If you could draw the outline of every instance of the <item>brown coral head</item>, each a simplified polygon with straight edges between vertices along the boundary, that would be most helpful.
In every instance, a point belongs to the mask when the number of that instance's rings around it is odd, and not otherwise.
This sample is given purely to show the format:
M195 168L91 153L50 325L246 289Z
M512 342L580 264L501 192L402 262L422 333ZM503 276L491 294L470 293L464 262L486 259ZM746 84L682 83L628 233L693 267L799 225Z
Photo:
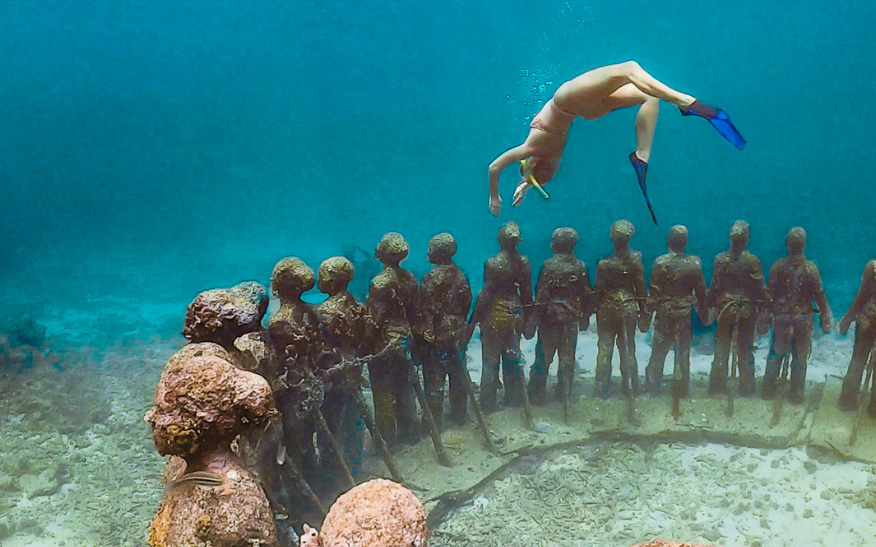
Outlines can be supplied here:
M680 253L684 250L688 242L688 229L683 225L675 225L670 229L668 237L668 246L671 251Z
M321 292L328 294L334 294L340 291L345 290L355 275L355 268L352 262L344 256L335 256L324 260L320 265L318 271L318 287Z
M577 244L579 237L577 231L569 227L563 227L555 229L552 235L551 248L555 253L568 254L572 252Z
M407 242L401 234L396 232L389 232L382 237L375 251L375 257L383 263L397 264L403 260L408 256L409 246Z
M153 439L159 454L187 457L200 451L229 443L235 436L251 427L260 427L276 414L271 390L266 380L259 375L237 369L227 360L211 353L187 358L171 358L163 371L156 390L154 406L144 418L152 427Z
M795 255L803 254L806 244L806 231L801 227L793 227L788 233L786 237L786 244L790 254Z
M304 292L308 291L314 287L316 278L312 269L303 262L300 258L294 257L287 257L279 261L275 266L272 274L271 283L271 291L282 300L288 300L297 298Z
M428 252L428 259L431 264L442 264L450 261L457 251L457 246L455 240L451 234L445 232L435 236L429 241Z
M194 343L205 342L214 342L224 345L231 344L237 337L260 328L262 319L267 309L264 287L256 283L246 283L230 289L215 289L202 292L189 304L182 333L185 338Z
M500 246L503 250L510 250L516 248L521 239L521 232L517 222L510 221L501 227L497 235Z
M631 239L635 232L634 225L628 220L622 219L613 223L610 230L611 238L614 243L628 243Z

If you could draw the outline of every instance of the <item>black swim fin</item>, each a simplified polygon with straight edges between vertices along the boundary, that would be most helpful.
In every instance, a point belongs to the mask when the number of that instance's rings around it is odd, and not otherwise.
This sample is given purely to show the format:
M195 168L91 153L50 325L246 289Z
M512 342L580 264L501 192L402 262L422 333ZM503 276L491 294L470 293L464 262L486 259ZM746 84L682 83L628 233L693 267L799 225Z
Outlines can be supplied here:
M686 111L680 107L678 108L683 116L688 116L693 115L707 119L716 130L728 141L741 151L745 147L746 141L735 127L727 114L723 110L714 108L696 100Z
M629 154L629 159L636 173L638 183L642 192L653 221L656 226L659 226L648 195L646 185L646 179L648 163L642 160L637 156L635 151Z

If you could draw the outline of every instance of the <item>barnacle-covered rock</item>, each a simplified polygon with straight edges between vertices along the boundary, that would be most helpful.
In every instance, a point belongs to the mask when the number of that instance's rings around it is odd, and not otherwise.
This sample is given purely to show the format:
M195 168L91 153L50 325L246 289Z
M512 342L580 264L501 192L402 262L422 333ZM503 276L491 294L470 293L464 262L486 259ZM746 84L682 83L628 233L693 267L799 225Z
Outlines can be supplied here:
M227 347L237 338L242 335L260 328L262 319L267 311L268 301L267 290L261 285L254 282L246 282L230 289L215 289L201 292L188 307L184 327L182 333L190 342L215 342Z
M256 374L240 370L219 355L222 349L212 345L199 345L198 349L188 346L168 361L156 389L155 404L145 417L152 427L154 444L160 454L188 456L202 449L229 443L238 434L250 427L264 425L275 412L271 390L265 379Z
M324 521L320 536L322 547L423 547L427 545L428 531L425 511L423 505L411 491L397 483L382 479L376 479L358 485L340 497L331 507Z

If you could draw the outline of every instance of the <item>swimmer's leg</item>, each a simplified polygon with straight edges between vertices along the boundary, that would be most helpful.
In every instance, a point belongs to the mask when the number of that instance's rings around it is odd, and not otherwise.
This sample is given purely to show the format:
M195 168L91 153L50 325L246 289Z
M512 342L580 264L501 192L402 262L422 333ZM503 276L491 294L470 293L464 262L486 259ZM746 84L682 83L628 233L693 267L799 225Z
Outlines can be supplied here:
M630 154L629 158L637 176L637 180L655 225L658 224L647 192L646 181L647 169L659 112L659 101L655 98L649 96L641 106L637 115L635 125L637 140L637 149Z
M735 127L729 117L723 110L714 108L699 101L695 100L691 105L686 108L679 106L682 115L687 116L693 115L707 119L716 130L728 141L740 150L744 148L746 141Z

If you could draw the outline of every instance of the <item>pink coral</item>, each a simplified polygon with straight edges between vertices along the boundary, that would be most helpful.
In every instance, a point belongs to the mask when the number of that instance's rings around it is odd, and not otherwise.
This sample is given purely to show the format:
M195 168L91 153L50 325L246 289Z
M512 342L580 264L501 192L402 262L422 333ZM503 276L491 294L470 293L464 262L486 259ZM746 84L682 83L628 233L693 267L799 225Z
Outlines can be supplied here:
M425 512L423 505L410 490L392 481L381 479L376 479L358 485L340 497L331 507L325 519L320 535L322 547L425 547L427 543L428 531Z

